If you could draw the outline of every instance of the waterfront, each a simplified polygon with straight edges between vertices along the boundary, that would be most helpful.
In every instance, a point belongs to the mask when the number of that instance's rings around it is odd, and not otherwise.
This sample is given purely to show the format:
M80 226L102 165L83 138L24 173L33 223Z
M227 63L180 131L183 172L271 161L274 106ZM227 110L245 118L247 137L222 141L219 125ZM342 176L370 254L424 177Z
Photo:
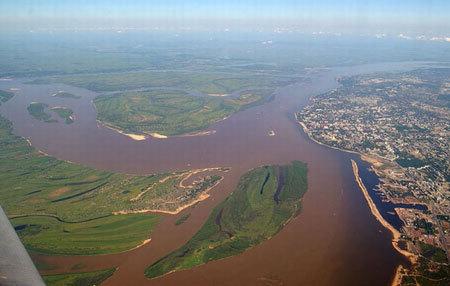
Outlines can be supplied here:
M1 108L1 113L14 123L14 130L19 135L30 138L33 145L44 152L59 158L99 168L130 173L145 174L169 170L218 166L231 167L231 171L208 199L176 216L167 216L153 233L151 242L135 250L117 255L82 257L41 257L37 259L59 265L52 273L68 270L77 263L84 263L87 269L100 269L109 266L120 266L115 275L106 281L105 285L120 285L126 282L171 285L181 281L185 283L233 285L237 283L254 284L295 284L300 281L308 285L385 285L390 282L398 265L406 260L392 248L390 232L382 227L371 214L353 177L350 159L354 159L361 164L356 155L344 153L317 144L309 140L295 122L294 113L299 107L305 104L310 96L337 87L336 78L346 71L321 71L310 75L311 82L295 84L278 90L275 100L267 104L240 112L212 126L209 130L217 130L210 136L178 137L161 140L151 138L144 141L135 141L112 130L97 125L91 101L96 93L62 85L23 85L15 81L1 82L0 87L19 88L18 95ZM236 257L206 264L189 271L184 271L153 280L148 280L142 275L145 267L172 250L180 246L195 233L206 219L212 208L233 190L240 175L250 169L263 164L285 163L294 159L305 161L309 169L309 189L304 198L302 213L272 239ZM71 126L33 121L27 113L26 106L32 101L40 101L55 105L66 104L73 110L77 120ZM51 94L61 89L84 97L79 100L50 98ZM175 226L174 221L187 212L191 213L190 219L180 226ZM377 67L363 67L361 71L374 71ZM267 136L268 130L274 130L277 136ZM348 72L361 72L354 68ZM380 64L379 69L387 69Z

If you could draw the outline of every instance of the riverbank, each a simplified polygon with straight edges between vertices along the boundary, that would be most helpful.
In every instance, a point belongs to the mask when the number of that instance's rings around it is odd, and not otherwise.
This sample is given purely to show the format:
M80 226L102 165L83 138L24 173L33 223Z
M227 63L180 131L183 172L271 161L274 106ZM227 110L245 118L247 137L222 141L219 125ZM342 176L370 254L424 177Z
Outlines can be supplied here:
M298 161L294 161L290 164L281 166L265 166L254 169L246 173L241 177L238 185L228 198L215 207L202 227L185 245L152 264L146 269L145 273L148 278L156 278L172 272L187 269L204 264L214 260L218 260L237 255L269 239L279 232L291 218L297 214L301 207L301 199L307 190L307 168L305 163ZM278 192L283 188L283 198L278 200Z
M401 265L399 265L396 270L394 277L391 283L391 286L400 286L401 284L402 279L404 274L405 268Z
M412 253L405 250L401 249L398 243L401 237L401 233L386 221L381 214L373 201L370 196L366 188L359 175L359 171L357 163L353 160L351 160L352 164L353 173L356 181L365 198L368 205L372 213L379 222L387 229L391 232L393 237L392 242L393 247L400 253L406 257L412 264L416 263L417 259L418 259L416 255Z
M149 243L150 241L151 243L151 238L147 238L149 239L146 239L140 244L131 249L123 251L124 252L126 252L134 250L143 246Z
M216 130L212 130L208 131L201 131L184 134L182 135L168 136L158 133L154 132L147 134L153 138L158 139L167 139L171 137L191 137L204 136L208 136L216 133ZM138 141L142 141L147 139L147 135L141 134L128 133L122 130L107 124L98 120L97 119L97 124L105 127L109 129L113 130L134 140Z
M216 181L213 185L202 192L196 199L189 203L179 207L173 211L166 210L150 209L145 209L133 211L121 211L113 212L113 215L133 214L152 213L160 213L172 215L175 215L188 208L196 204L209 198L210 196L209 192L220 183L223 179L223 177L220 178L220 179Z
M151 135L150 136L154 137L152 138L163 139L167 139L168 137L168 136L154 132L149 134Z
M297 114L295 114L295 118L296 120L302 128L302 129L309 139L318 144L326 147L329 148L337 150L362 156L363 155L358 152L349 150L336 147L325 144L317 140L312 136L307 127L303 122L298 119Z
M98 120L97 121L98 125L100 125L112 130L113 130L134 140L138 141L142 141L147 139L148 138L144 135L140 134L127 133L124 131L112 126ZM152 136L155 137L157 136ZM157 134L156 132L155 134Z
M216 133L216 130L212 130L208 131L201 131L189 133L181 135L176 135L172 137L189 137L204 136L208 136Z

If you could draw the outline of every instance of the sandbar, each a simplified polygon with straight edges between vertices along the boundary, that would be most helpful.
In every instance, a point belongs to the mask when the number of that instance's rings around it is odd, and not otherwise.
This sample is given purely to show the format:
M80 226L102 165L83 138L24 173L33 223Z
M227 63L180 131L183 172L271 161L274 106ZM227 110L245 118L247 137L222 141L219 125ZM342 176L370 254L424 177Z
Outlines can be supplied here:
M401 249L398 244L401 236L401 233L386 221L382 216L369 194L366 188L359 175L359 171L357 163L353 160L351 160L352 164L353 174L354 172L355 179L366 200L371 212L380 223L387 229L391 232L393 237L392 242L393 247L400 253L406 257L413 265L417 260L417 256L409 251Z

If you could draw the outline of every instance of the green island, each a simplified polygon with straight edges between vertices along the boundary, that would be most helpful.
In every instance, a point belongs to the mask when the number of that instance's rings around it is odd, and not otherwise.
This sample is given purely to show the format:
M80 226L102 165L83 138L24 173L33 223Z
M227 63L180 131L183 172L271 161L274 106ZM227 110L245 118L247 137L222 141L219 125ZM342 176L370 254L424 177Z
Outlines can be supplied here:
M53 107L49 109L53 111L56 113L57 113L60 118L64 119L65 123L66 124L70 124L74 122L73 114L73 110L70 110L72 109L66 107L62 107L58 106L59 107Z
M243 175L236 190L223 202L214 209L204 225L184 246L162 258L149 267L145 273L147 277L154 278L175 271L186 269L212 261L236 255L274 236L288 221L299 213L301 206L301 199L307 189L307 165L298 161L294 161L290 164L282 166L265 166L254 169Z
M14 93L8 91L0 90L0 100L1 102L5 102L12 98L14 95Z
M36 119L45 122L49 123L53 122L57 122L56 120L52 118L53 117L44 110L49 107L48 106L48 105L44 103L36 102L32 102L27 108L28 111L31 116Z
M97 112L97 119L112 128L125 133L141 135L156 135L171 136L200 131L240 110L261 104L271 99L276 87L286 85L293 81L293 77L250 71L237 71L231 68L226 68L220 72L203 72L195 71L189 72L177 70L150 71L146 70L114 73L88 74L77 74L43 77L36 79L31 83L62 83L84 88L101 93L94 101Z
M81 96L72 94L73 93L63 92L65 91L60 91L56 93L51 96L62 98L79 99L81 98Z
M183 215L175 221L175 225L177 225L177 226L182 224L188 220L191 214L189 213Z
M100 92L120 91L147 88L175 88L179 90L196 91L206 94L229 94L233 92L255 88L271 88L289 82L291 78L276 76L272 74L256 74L256 72L246 72L227 69L225 72L173 71L166 70L158 71L140 71L113 73L100 73L93 76L90 74L83 74L63 75L39 78L31 82L36 84L57 83L62 83L88 89L93 91Z
M43 276L44 282L49 286L92 286L99 285L108 278L113 275L116 269L107 269L103 270L91 272L87 272L68 274L49 275Z
M0 116L0 200L4 209L18 233L25 246L29 250L41 253L71 255L116 253L134 248L147 240L158 220L159 216L148 211L174 212L198 200L200 196L220 182L221 176L209 174L209 169L143 176L120 174L97 170L53 158L36 150L24 139L13 134L11 122ZM182 183L189 176L197 176L196 183L187 186ZM216 167L215 172L223 171Z
M266 92L253 93L249 93L233 98L209 96L191 96L181 91L149 91L145 92L127 92L117 95L104 95L97 97L94 101L97 111L97 119L109 126L119 129L127 133L149 134L156 133L167 136L174 135L178 135L201 130L206 128L213 123L219 121L240 110L268 99L271 94Z

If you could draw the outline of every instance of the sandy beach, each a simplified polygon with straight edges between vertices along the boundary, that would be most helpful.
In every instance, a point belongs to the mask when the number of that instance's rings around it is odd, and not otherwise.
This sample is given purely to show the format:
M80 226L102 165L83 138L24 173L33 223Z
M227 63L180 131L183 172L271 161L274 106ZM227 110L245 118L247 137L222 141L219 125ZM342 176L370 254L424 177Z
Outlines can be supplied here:
M155 133L150 133L150 136L154 137L152 138L162 139L166 139L169 137L165 135L164 135L154 132Z
M102 125L103 126L107 128L115 131L126 136L127 136L132 139L137 141L141 141L146 139L147 138L145 135L139 134L127 133L115 127L109 125L105 123L98 120L97 119L97 123Z

